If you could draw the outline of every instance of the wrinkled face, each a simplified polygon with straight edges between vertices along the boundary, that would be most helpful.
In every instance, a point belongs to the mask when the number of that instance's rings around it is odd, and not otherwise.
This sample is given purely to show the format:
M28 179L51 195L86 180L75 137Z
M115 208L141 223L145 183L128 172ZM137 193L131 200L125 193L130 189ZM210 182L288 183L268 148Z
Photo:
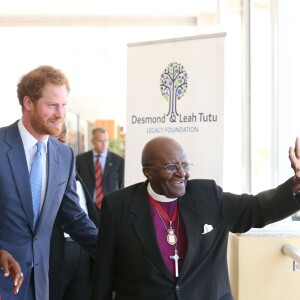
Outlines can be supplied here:
M163 195L169 198L175 198L184 195L185 191L186 183L190 175L189 171L184 171L183 168L180 168L173 173L168 173L164 166L171 164L179 164L188 163L187 157L185 151L177 144L168 142L167 144L157 148L152 165L148 169L147 167L143 169L144 173L150 182L153 190L158 194Z
M29 117L29 125L32 132L35 137L42 137L48 135L56 136L60 134L62 130L62 128L66 114L67 96L68 96L66 86L58 86L51 84L49 84L44 87L43 96L35 102L32 102L30 98L27 95L24 99L24 102L26 113Z
M109 144L109 140L108 133L104 133L96 132L95 133L93 136L91 141L94 147L94 149L97 153L101 153L105 152L108 148Z

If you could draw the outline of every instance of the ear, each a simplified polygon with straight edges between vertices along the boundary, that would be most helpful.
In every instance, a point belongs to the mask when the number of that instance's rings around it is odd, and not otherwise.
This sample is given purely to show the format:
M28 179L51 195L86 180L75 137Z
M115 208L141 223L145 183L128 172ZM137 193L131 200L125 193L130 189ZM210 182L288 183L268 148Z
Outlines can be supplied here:
M142 169L145 176L148 180L151 180L152 179L151 168L147 167L143 167L143 169Z
M30 111L33 109L33 105L34 105L29 96L25 96L23 99L23 105L25 110Z

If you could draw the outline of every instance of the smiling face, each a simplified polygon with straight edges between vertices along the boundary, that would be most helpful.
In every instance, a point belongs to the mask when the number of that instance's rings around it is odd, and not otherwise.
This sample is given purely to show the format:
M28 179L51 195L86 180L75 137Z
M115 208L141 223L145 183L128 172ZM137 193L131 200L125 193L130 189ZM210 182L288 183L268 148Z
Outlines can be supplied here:
M24 106L23 115L23 123L25 127L37 140L41 140L45 139L49 135L53 136L57 136L61 133L64 122L66 114L66 109L67 99L68 93L65 85L60 86L52 84L48 84L43 88L42 97L36 101L32 101L29 96L25 96L23 102Z
M142 157L143 171L150 183L153 190L158 194L163 195L169 198L175 198L184 195L185 193L186 182L190 176L190 172L185 172L181 167L173 173L169 173L162 167L171 164L177 164L188 163L187 155L184 150L175 140L164 137L154 138L154 139L147 143L143 151Z

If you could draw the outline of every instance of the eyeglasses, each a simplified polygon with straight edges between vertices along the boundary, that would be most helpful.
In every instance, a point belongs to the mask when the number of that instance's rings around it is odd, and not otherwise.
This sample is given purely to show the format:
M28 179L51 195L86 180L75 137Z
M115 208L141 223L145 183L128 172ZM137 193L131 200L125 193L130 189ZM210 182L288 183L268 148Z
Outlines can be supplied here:
M146 167L154 167L163 168L169 173L173 173L177 172L181 167L185 173L186 172L190 171L190 167L193 165L189 163L183 163L181 164L170 164L163 166L143 166Z

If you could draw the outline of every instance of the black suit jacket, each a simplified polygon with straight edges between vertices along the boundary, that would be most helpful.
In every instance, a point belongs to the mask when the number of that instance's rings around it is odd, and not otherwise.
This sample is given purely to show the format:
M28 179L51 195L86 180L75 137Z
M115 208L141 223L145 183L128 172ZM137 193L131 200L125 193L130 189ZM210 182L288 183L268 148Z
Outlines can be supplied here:
M116 290L116 300L228 300L233 300L231 292L227 267L227 244L229 231L234 232L245 232L252 227L261 227L284 218L298 210L300 206L292 194L292 181L290 180L276 188L256 195L237 195L226 193L211 180L188 180L186 187L186 192L184 196L178 198L179 212L184 223L188 242L186 254L177 280L174 280L162 258L156 238L147 191L147 182L133 185L121 190L110 193L103 200L101 221L99 233L91 300L110 300L112 289ZM205 224L211 225L213 230L203 235L203 229Z
M56 220L53 227L50 245L49 273L49 300L56 300L60 299L63 287L63 268L64 262L65 244L64 233L61 225L57 219ZM99 222L99 215L96 207L91 196L83 182L80 176L76 173L76 180L81 182L83 188L87 204L88 214L89 218L93 221L98 228ZM91 258L92 262L94 260Z
M105 166L103 177L103 181L102 185L104 194L105 195L110 192L124 187L124 158L112 152L108 151ZM76 168L77 172L80 176L85 184L90 194L93 196L94 192L95 182L95 178L94 163L93 152L91 149L90 151L77 155L76 160Z

